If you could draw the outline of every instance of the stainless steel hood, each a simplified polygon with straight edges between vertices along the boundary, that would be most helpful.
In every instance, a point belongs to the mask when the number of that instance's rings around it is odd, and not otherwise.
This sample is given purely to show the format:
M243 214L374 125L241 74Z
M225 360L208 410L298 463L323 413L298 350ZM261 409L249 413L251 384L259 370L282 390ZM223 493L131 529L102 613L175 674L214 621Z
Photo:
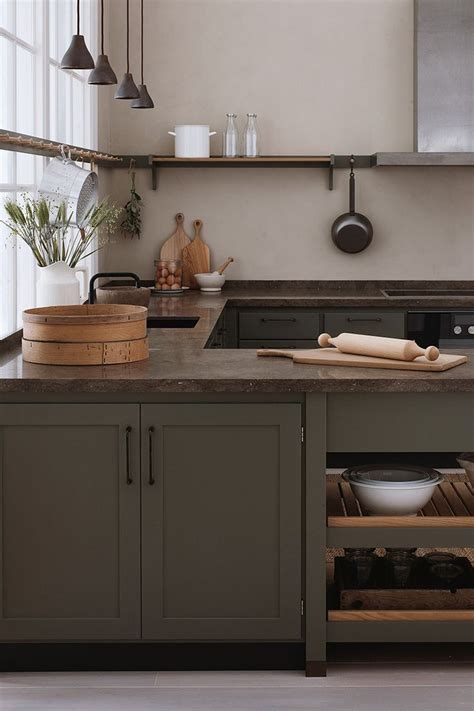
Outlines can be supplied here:
M474 0L415 0L415 152L474 152Z

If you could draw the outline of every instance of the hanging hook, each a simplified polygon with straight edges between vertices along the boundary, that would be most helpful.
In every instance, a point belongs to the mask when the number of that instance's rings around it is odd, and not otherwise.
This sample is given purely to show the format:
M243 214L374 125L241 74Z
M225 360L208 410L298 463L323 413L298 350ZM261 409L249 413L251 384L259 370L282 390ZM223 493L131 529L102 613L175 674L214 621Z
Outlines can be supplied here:
M354 171L355 159L354 154L351 154L349 164L350 162L350 175L353 176L354 176Z

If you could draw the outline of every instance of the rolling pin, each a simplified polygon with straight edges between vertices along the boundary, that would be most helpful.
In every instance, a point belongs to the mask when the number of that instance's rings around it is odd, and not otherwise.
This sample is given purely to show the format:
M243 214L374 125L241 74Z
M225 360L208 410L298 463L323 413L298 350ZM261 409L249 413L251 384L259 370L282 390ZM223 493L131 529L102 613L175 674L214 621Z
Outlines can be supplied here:
M411 361L420 356L424 356L430 361L435 361L439 356L439 351L437 347L431 346L425 349L418 346L415 341L384 337L347 333L342 333L333 339L328 333L323 333L318 337L318 342L321 347L335 346L340 352L351 354L372 356L395 359L405 361Z

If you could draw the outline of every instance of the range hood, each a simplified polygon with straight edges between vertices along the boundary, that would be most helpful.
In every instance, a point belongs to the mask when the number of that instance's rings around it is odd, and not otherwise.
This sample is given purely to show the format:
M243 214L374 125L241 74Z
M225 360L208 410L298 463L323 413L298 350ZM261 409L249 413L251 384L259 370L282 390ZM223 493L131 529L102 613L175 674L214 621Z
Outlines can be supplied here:
M415 0L415 152L474 152L474 0Z
M380 152L371 156L371 166L474 166L474 0L414 0L415 20L414 93L415 104L414 125L414 152Z

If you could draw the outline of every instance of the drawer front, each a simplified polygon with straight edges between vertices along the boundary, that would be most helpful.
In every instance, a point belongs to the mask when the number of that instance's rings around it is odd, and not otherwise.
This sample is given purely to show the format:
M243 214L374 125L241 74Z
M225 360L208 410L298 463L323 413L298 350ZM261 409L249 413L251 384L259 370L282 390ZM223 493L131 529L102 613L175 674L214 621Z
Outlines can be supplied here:
M405 314L402 312L380 312L368 311L366 312L348 312L326 313L324 316L324 331L334 337L344 332L388 337L405 338Z
M291 349L311 349L318 348L317 340L296 340L292 339L284 340L279 339L275 340L266 340L262 339L258 340L245 340L241 339L239 342L239 349L262 349L266 348Z
M239 338L256 340L278 339L288 340L293 339L302 340L316 340L320 330L320 314L312 310L290 310L272 309L263 311L241 312L239 316Z

